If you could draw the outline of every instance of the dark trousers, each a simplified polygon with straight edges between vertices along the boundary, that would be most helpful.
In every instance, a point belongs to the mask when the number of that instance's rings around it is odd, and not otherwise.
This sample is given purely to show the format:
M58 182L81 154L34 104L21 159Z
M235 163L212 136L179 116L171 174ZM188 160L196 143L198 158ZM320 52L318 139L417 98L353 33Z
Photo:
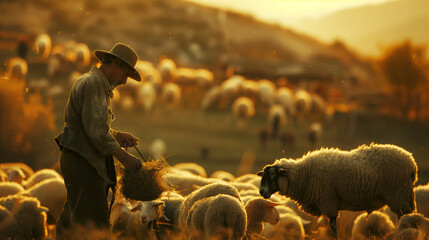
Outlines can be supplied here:
M105 229L108 234L109 230L109 212L107 200L107 194L108 186L98 174L94 168L79 154L63 147L60 157L60 166L62 175L63 175L67 191L67 199L62 212L57 222L56 229L56 239L71 239L70 234L76 234L75 227L80 226L92 226L98 229Z

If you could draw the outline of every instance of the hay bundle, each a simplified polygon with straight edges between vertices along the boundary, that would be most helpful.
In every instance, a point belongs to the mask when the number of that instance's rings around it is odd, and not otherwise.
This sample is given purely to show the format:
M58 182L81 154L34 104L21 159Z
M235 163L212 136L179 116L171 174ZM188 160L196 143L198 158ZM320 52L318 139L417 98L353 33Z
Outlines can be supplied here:
M163 181L164 174L168 172L169 166L165 159L162 158L157 160L144 162L142 168L138 170L122 169L118 186L118 193L122 194L125 198L133 200L144 201L150 201L158 198L164 191L172 189Z

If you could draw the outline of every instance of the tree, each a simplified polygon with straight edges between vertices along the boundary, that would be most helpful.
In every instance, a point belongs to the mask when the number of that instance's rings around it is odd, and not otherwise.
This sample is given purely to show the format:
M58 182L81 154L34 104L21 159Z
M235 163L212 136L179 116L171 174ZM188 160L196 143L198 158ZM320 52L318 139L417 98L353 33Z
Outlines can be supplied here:
M417 90L419 86L427 81L425 73L424 64L425 59L424 55L425 51L424 47L413 46L409 40L405 40L405 41L391 47L385 51L379 62L380 64L381 72L393 87L397 106L399 106L402 116L407 116L412 109L413 103L413 98L417 97Z

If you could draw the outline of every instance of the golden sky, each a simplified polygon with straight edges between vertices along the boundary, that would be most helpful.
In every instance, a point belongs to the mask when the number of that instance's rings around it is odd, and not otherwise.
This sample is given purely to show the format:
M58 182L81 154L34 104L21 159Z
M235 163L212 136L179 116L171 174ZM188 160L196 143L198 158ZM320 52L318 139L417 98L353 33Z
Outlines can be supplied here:
M267 21L280 23L286 25L290 25L304 18L317 18L334 12L343 9L373 4L379 4L390 1L395 1L393 0L184 0L211 6L221 7L254 15L257 18Z

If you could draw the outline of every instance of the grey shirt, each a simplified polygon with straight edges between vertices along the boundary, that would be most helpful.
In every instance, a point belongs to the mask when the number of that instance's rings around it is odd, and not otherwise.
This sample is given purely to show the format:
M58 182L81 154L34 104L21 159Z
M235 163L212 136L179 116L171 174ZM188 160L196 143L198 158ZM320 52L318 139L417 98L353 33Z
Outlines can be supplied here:
M108 176L106 169L106 158L114 153L120 146L112 134L115 130L109 129L113 116L111 109L110 97L112 88L101 70L96 67L92 67L90 71L78 78L72 87L68 101L65 108L65 113L64 117L65 121L63 132L59 135L55 139L60 147L66 148L81 154L96 170L100 177L104 179L106 183L112 184L113 182Z

